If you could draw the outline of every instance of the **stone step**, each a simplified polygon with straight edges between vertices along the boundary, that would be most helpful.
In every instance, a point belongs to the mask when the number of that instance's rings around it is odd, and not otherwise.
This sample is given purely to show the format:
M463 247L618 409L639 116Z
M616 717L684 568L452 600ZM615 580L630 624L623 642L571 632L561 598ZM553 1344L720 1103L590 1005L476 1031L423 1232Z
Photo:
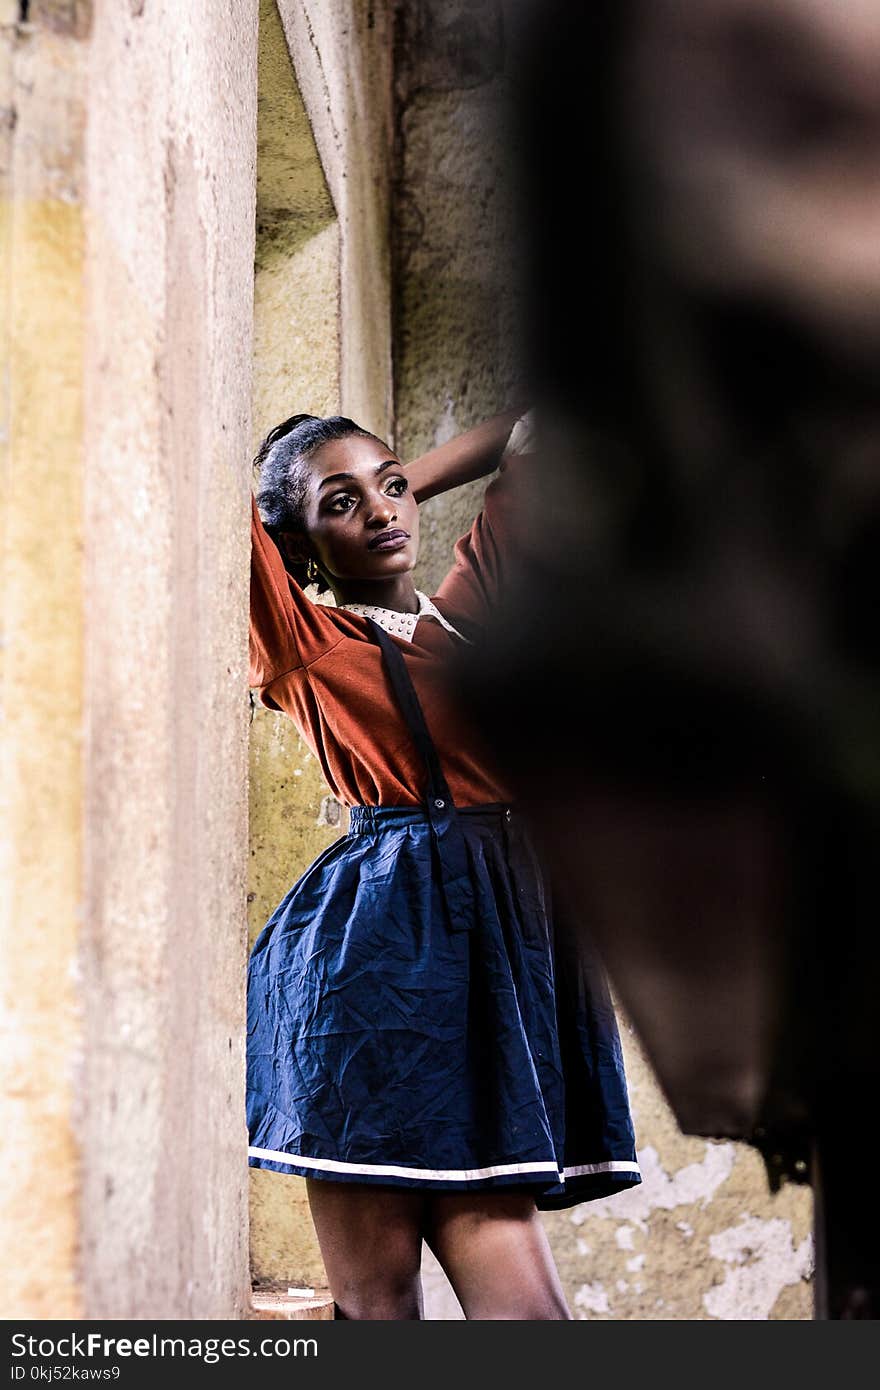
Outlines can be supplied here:
M329 1289L316 1287L311 1294L290 1294L286 1284L272 1284L253 1287L250 1320L334 1320L334 1303Z

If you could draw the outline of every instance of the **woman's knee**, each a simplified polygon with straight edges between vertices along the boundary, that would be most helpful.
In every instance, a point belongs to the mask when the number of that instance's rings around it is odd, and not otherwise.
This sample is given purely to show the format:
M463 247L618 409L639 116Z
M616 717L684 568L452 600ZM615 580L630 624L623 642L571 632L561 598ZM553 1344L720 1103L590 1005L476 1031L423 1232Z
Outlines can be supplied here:
M419 1272L377 1268L358 1277L347 1279L342 1288L331 1288L336 1306L336 1317L345 1320L420 1320L424 1314Z
M369 1250L359 1249L343 1261L328 1262L328 1277L339 1317L349 1320L415 1320L423 1318L423 1307L420 1268L421 1262L421 1240L414 1238L410 1232L389 1232Z

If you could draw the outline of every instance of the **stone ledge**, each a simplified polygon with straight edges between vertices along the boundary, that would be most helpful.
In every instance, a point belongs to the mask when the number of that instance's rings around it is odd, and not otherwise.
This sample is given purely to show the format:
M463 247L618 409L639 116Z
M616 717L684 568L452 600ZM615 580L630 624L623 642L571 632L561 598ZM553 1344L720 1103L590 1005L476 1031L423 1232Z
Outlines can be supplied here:
M313 1295L297 1296L288 1294L287 1285L274 1284L255 1287L252 1291L252 1303L249 1320L334 1320L334 1303L328 1288L315 1288Z

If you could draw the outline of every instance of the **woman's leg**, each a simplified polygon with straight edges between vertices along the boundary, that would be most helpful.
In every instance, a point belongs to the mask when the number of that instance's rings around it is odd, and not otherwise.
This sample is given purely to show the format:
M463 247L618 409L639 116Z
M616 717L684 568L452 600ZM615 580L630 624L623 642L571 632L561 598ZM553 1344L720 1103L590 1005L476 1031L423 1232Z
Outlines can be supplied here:
M428 1195L425 1237L444 1269L468 1319L562 1320L571 1318L543 1226L531 1195L519 1191L483 1192L471 1194L448 1193Z
M338 1317L351 1320L413 1320L422 1318L422 1294L420 1276L422 1229L425 1213L425 1196L421 1191L403 1190L372 1185L306 1179L307 1189L312 1216Z

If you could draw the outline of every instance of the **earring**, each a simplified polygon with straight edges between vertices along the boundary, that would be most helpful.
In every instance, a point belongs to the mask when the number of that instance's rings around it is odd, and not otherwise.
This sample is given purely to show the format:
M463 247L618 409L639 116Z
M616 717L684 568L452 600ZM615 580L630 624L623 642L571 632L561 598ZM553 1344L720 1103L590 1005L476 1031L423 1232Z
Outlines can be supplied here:
M317 566L313 560L309 559L306 565L306 571L308 582L313 583L317 581L319 573Z

